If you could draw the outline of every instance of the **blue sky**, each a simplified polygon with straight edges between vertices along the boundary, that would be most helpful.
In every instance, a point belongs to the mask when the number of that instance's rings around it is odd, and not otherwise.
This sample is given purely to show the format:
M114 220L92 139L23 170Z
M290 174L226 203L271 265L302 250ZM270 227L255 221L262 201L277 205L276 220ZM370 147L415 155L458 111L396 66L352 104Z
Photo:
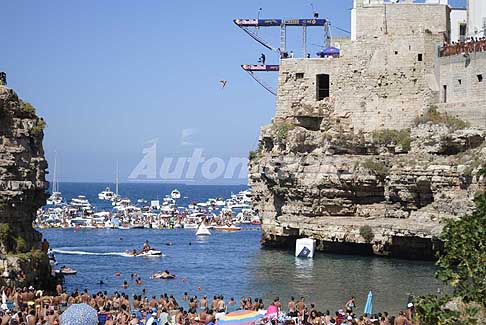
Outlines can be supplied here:
M306 18L312 16L311 1L241 0L182 1L152 0L89 0L77 1L55 0L43 1L17 0L2 2L0 17L2 22L0 62L0 71L7 71L9 84L23 99L32 103L48 123L44 144L47 157L51 165L56 150L59 164L58 174L61 181L110 181L114 179L114 163L119 160L120 176L123 182L143 157L142 150L148 141L158 139L157 158L190 156L195 148L203 148L206 157L245 157L256 146L260 127L271 122L275 108L275 98L257 85L239 66L244 63L255 63L261 52L267 53L267 63L277 63L277 58L247 36L232 23L233 18L253 18L262 7L262 18ZM313 6L336 26L349 30L352 0L313 0ZM300 29L290 34L290 48L300 53L299 41ZM262 35L276 42L279 32L265 30ZM321 44L320 31L312 32L310 44ZM218 80L228 80L227 87L223 91ZM309 52L315 53L320 47L312 45ZM347 36L334 30L333 35ZM265 77L276 79L276 75Z

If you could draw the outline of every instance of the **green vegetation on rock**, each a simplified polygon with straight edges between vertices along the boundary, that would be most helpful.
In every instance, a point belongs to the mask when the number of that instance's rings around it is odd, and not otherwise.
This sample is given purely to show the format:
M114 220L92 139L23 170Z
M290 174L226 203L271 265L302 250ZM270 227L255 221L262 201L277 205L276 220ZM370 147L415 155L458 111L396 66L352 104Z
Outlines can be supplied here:
M469 123L462 120L458 118L439 112L436 106L431 106L427 112L422 116L415 118L415 124L417 125L424 124L430 122L434 124L442 124L447 126L453 130L458 130L463 129L469 127Z
M475 200L477 207L475 213L458 220L449 220L443 230L441 237L444 247L440 254L437 264L439 269L436 274L437 278L453 289L453 297L445 295L441 297L431 296L422 297L417 304L417 317L425 324L479 324L477 316L481 309L486 310L486 193L481 193Z
M258 154L257 151L250 151L249 154L249 160L252 160L256 158Z
M291 130L295 128L295 125L285 122L280 122L273 124L273 126L272 126L276 134L277 140L280 141L284 141L287 139L288 133Z
M384 129L382 130L377 130L372 133L373 142L383 146L388 146L392 145L397 146L401 146L404 151L410 151L411 145L410 129L397 130L389 129Z
M359 230L361 237L366 240L365 241L369 243L373 240L375 235L374 234L371 227L368 225L363 225L365 226L361 226Z
M389 169L385 164L384 162L376 160L371 158L368 158L364 160L364 162L360 165L365 168L369 170L379 177L382 178L386 177L389 173Z
M15 236L16 249L17 253L25 253L26 251L27 246L25 240L20 236L16 237Z
M40 119L37 119L36 124L32 127L31 131L32 135L37 136L38 136L42 133L46 126L46 125L45 121L41 118L38 118Z
M25 113L33 115L36 113L36 109L28 102L22 102L22 111Z

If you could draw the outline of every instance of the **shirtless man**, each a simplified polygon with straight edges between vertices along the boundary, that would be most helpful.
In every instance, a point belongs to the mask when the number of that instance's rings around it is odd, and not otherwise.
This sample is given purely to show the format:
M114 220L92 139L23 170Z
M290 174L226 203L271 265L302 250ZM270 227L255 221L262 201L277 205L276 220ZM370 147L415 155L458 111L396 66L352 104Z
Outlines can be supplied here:
M211 308L213 311L217 311L218 309L218 297L216 296L214 296L212 301L211 304Z
M57 313L52 309L49 312L48 316L47 314L47 320L48 324L52 324L59 323L59 317Z
M305 310L305 298L303 297L302 296L300 300L296 305L297 310L301 313Z
M289 301L288 302L288 312L291 313L295 312L296 311L296 307L295 298L292 296L291 296Z
M221 313L224 312L226 312L226 306L224 301L224 297L222 296L220 296L218 300L217 307L217 309L216 310Z
M35 310L31 309L29 313L26 318L27 322L27 325L36 325L37 319L35 315Z
M183 308L180 308L177 312L175 316L175 320L176 324L181 325L183 325Z
M396 319L395 318L394 325L405 325L407 322L407 318L405 316L403 311L401 311L400 310L399 315Z
M202 310L206 310L208 306L207 296L205 294L200 300L200 307Z

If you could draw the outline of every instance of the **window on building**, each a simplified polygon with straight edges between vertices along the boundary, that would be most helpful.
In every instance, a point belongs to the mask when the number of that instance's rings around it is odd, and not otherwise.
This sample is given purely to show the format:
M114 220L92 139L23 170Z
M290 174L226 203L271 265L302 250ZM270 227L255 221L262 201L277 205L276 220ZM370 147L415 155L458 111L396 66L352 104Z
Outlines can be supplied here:
M462 84L462 80L460 79L458 79L458 84L461 85Z
M443 85L443 102L446 103L447 101L447 85Z
M467 24L465 23L460 23L459 26L459 38L461 42L464 42L466 38L467 26Z
M304 73L296 73L296 79L300 79L304 78Z
M396 54L394 55L398 55L398 51L393 52Z
M330 79L328 74L320 74L316 76L317 96L317 100L319 101L330 96L330 90L329 92L330 84Z
M420 53L418 55L418 61L421 62L423 61L423 55L424 54Z
M478 82L482 82L483 80L483 75L482 74L478 74L477 76Z

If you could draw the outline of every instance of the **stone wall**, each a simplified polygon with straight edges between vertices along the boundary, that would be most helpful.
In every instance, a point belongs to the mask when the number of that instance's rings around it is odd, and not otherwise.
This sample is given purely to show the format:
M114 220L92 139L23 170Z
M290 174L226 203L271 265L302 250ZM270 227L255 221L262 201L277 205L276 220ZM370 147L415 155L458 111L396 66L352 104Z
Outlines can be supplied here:
M440 110L469 122L473 126L486 129L486 53L481 52L479 53L473 53L466 56L462 55L449 56L440 58ZM443 87L446 86L447 90Z
M32 223L38 209L45 204L48 183L45 179L47 164L42 146L44 121L36 115L34 108L21 100L13 90L4 86L0 86L0 219L1 235L0 253L7 258L0 265L0 273L4 275L1 281L7 281L8 285L16 284L20 285L33 284L46 287L50 279L50 269L46 254L39 252L40 246L41 234L33 229ZM19 275L21 271L25 274L25 277Z

